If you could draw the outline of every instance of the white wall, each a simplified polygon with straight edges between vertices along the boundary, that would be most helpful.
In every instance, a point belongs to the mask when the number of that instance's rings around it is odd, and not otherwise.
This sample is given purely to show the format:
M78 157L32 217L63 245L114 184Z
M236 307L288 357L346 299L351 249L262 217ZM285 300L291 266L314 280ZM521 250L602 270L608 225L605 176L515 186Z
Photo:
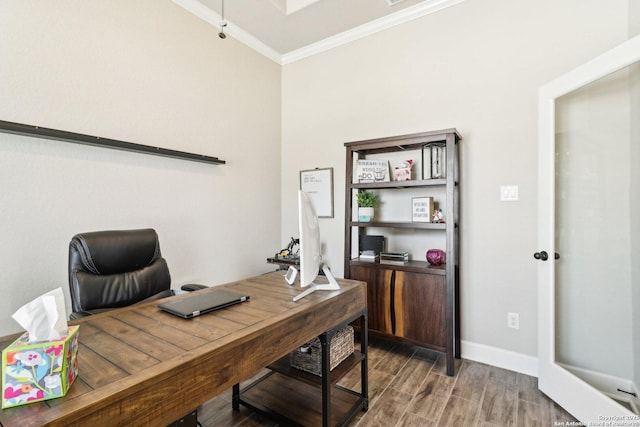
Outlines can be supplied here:
M153 227L159 232L162 252L168 261L175 288L188 281L214 285L272 270L263 260L280 247L280 66L229 38L223 41L217 37L217 30L171 2L114 0L86 2L77 0L51 2L13 0L0 2L0 119L210 155L225 159L228 164L218 166L0 133L0 321L0 336L20 329L10 316L20 305L59 285L68 293L67 274L68 243L73 235L83 231Z
M537 218L537 89L543 84L627 39L627 0L597 1L576 0L529 2L503 0L467 0L462 4L283 67L283 105L282 182L282 241L295 234L295 196L299 170L315 167L335 167L335 218L320 221L328 260L338 276L342 273L344 206L344 142L453 127L462 134L461 205L461 294L462 340L528 355L537 355L537 279L535 262ZM519 202L499 202L499 187L503 184L519 185ZM520 313L520 330L506 329L507 311Z

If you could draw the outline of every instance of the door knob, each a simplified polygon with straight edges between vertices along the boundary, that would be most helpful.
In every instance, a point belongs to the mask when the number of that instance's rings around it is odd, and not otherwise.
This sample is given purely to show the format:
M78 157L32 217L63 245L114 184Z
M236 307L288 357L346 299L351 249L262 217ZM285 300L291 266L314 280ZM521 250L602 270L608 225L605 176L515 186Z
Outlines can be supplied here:
M545 261L549 259L548 253L545 251L540 251L542 252L537 252L533 255L535 259ZM556 260L560 259L560 254L558 253L554 253L554 259Z
M534 253L534 257L535 259L544 261L548 260L548 253L545 251L540 251L542 252L538 252Z

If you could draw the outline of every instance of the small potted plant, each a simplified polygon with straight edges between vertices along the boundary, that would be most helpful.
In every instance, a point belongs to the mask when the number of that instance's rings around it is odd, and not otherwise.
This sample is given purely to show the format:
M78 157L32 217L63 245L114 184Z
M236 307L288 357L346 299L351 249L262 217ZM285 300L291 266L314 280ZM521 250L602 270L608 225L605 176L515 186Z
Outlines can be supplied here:
M357 193L358 213L358 221L363 222L370 222L374 215L374 209L378 202L378 195L372 192L368 191L361 191Z

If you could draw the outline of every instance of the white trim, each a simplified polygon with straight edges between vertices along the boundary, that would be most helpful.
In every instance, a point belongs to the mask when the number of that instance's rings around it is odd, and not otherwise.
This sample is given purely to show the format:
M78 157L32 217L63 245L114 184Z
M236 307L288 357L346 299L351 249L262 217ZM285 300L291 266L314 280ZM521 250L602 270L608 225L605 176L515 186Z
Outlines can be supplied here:
M227 24L225 28L225 34L232 37L238 41L253 49L257 52L281 65L282 58L280 54L250 34L226 19L225 20ZM171 0L176 4L184 8L189 12L215 27L219 29L222 17L211 9L205 6L199 0Z
M227 20L227 25L225 29L225 33L282 66L357 40L367 36L430 14L462 2L465 0L427 0L415 5L341 33L301 48L282 54L268 46L246 31ZM197 0L171 0L176 4L215 27L220 29L221 16Z
M390 28L430 14L462 2L465 0L428 0L394 13L330 37L299 49L283 54L280 62L284 65L289 64L302 59L334 48Z
M286 14L288 15L292 14L309 6L314 3L315 3L320 0L286 0Z
M538 376L538 359L535 357L491 346L462 340L461 343L461 357L465 359L471 360L536 377Z

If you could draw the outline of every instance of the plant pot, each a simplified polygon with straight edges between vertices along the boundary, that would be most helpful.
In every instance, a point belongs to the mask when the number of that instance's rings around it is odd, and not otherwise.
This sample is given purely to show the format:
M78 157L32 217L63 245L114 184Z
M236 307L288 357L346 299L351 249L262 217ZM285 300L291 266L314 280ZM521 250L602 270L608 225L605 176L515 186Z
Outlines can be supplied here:
M358 210L358 221L361 222L370 222L374 216L374 208L372 207L359 207Z

